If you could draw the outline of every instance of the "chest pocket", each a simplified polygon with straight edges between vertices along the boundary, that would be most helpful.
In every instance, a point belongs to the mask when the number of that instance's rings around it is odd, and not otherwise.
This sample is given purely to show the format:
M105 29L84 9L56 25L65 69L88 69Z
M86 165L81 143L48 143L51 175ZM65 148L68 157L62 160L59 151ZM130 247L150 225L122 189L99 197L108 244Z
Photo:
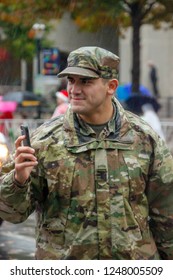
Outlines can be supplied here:
M145 154L138 154L134 155L131 153L126 151L122 156L127 169L128 182L129 186L129 196L128 198L129 204L134 214L134 216L139 226L142 233L144 234L145 231L147 227L148 217L148 203L145 191L148 179L149 162L150 162L149 156Z
M61 199L65 202L65 200L69 201L70 196L70 192L72 184L74 170L75 164L75 159L72 157L65 156L59 160L55 159L57 160L51 162L45 163L45 168L46 172L45 176L47 180L48 190L49 194L54 193Z
M109 170L110 200L110 210L112 230L112 240L115 247L120 249L125 250L129 247L130 249L132 242L140 242L144 237L149 239L149 232L147 224L148 222L148 204L147 199L145 193L145 189L147 181L148 165L148 159L144 157L138 155L134 155L132 151L117 149L119 150L110 151L109 154L108 166Z
M44 176L47 183L48 194L43 206L42 212L43 214L43 221L52 229L63 228L63 226L66 222L69 204L70 204L72 182L75 163L73 156L69 156L65 152L64 155L57 155L54 153L50 158L45 158L43 163L44 167Z

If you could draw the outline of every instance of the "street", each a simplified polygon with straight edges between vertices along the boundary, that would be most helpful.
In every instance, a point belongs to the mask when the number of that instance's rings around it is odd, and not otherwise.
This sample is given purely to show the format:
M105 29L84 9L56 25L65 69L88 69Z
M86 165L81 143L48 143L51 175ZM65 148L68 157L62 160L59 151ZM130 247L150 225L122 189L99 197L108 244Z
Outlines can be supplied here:
M15 224L9 223L4 221L0 228L0 260L34 260L35 248L35 223L34 225L35 219L34 221L35 216L31 215L26 221L20 224Z

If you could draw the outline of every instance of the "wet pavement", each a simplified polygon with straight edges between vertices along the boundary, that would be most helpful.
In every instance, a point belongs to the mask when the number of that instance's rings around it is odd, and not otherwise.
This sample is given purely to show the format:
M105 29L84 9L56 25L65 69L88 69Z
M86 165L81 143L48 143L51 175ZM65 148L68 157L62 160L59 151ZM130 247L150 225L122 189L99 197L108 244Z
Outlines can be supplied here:
M15 224L9 223L4 221L1 226L0 229L0 260L30 260L34 259L35 249L35 217L36 216L32 215L24 222L19 224Z

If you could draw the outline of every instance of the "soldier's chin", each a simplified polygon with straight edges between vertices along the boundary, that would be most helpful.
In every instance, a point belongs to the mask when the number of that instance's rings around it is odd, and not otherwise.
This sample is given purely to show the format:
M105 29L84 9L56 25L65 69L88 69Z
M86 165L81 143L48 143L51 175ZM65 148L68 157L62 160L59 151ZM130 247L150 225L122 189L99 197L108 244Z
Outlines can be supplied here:
M73 112L76 113L80 114L85 113L86 113L86 109L83 107L77 105L73 105L72 103L71 107Z
M81 113L81 110L78 108L72 106L72 111L75 113Z

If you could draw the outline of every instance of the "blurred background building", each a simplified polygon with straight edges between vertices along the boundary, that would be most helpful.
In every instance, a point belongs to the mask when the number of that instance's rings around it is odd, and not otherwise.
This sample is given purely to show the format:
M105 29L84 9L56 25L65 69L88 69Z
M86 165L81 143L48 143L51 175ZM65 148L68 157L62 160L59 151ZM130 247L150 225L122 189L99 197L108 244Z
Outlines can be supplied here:
M103 27L100 31L94 32L79 31L78 27L73 21L68 13L65 13L61 20L53 20L51 23L54 27L46 37L51 41L52 47L58 49L60 56L59 65L60 63L60 70L65 66L67 57L69 52L81 46L88 45L96 45L105 48L118 54L121 58L120 71L120 83L127 83L131 81L131 72L132 62L131 64L132 56L131 58L132 51L131 49L132 31L130 27L126 32L124 38L118 37L114 29L109 27ZM173 95L172 91L173 85L173 58L172 54L173 44L173 30L164 28L163 29L155 30L152 26L144 25L142 27L141 46L141 83L150 89L151 87L148 74L149 70L147 65L149 60L152 60L155 64L158 70L158 85L161 97L169 97ZM41 84L40 91L46 91L53 88L57 85L58 81L56 77L49 76L37 76L37 62L35 57L33 65L34 69L26 69L24 61L20 61L14 58L12 53L8 53L4 48L0 48L0 92L3 85L3 90L8 91L9 85L15 88L27 88L27 83L36 87L36 91L39 91L38 84ZM33 70L33 75L32 80L26 81L26 71L30 71ZM43 56L41 56L40 65L42 72L43 64ZM6 83L8 80L8 86Z

